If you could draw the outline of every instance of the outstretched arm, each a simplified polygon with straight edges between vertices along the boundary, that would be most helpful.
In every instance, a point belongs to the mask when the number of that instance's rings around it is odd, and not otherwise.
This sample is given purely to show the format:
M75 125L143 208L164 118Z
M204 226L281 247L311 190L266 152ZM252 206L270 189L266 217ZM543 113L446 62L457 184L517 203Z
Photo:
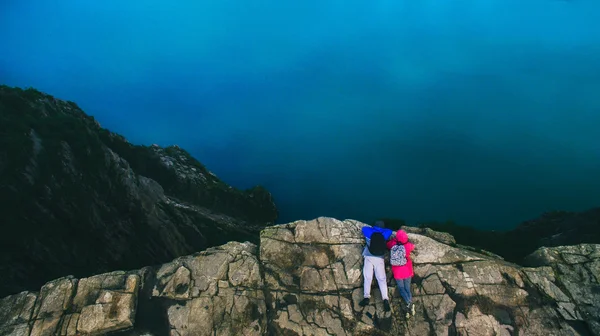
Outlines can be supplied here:
M364 226L361 230L365 238L370 239L371 236L374 231L375 231L373 227L368 226Z
M393 234L393 230L389 229L386 229L380 228L380 232L381 231L383 235L386 240L389 240L390 238Z
M392 236L393 232L391 229L387 229L378 227L365 226L362 228L362 232L365 237L365 238L370 239L372 234L375 232L379 232L383 234L384 237L387 241Z

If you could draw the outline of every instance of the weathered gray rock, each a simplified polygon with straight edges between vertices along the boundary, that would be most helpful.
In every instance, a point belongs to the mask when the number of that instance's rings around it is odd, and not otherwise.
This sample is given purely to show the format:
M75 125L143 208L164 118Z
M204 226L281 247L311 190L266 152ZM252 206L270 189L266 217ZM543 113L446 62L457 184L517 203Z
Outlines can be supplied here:
M34 293L24 292L6 297L0 300L0 335L29 335L31 328L29 323L32 318L33 309L38 295Z
M527 263L532 266L538 266L538 270L543 269L548 278L538 281L545 284L544 291L549 297L558 302L559 312L564 319L579 321L583 320L587 321L589 329L596 334L600 334L599 324L600 318L600 245L588 244L554 247L548 248L544 247L537 250L526 258Z
M450 234L445 232L441 232L430 229L432 228L419 227L403 226L400 228L408 233L412 233L421 235L426 236L445 244L450 245L455 245L456 241L454 237Z
M361 264L362 260L361 229L365 224L354 221L342 221L321 218L311 222L301 221L279 226L270 227L262 231L260 255L264 265L265 273L265 279L269 288L273 290L288 290L295 291L299 289L306 293L313 293L338 292L342 290L351 290L359 286L362 282Z
M473 306L466 309L466 314L459 312L457 313L455 322L457 334L460 335L503 336L510 336L514 334L514 326L501 324L493 315L489 315L483 314L477 306Z
M372 284L372 303L364 308L357 304L362 298L362 228L365 224L356 221L319 218L312 221L299 221L262 230L260 250L255 244L233 242L160 265L130 272L119 271L77 280L69 276L47 283L39 293L23 292L0 300L0 335L99 335L117 331L123 335L457 335L600 335L600 317L598 310L600 245L568 246L539 250L529 257L530 267L522 267L487 254L443 243L430 232L427 236L409 232L409 237L416 247L413 256L415 274L412 287L417 314L407 319L393 280L389 277L389 293L392 300L392 312L385 312L376 281Z
M140 280L140 276L136 274L126 274L123 272L115 272L104 275L83 279L79 282L76 295L73 300L75 311L71 316L69 324L74 323L76 319L76 331L82 334L97 334L129 328L133 326L134 321L137 296ZM81 310L77 309L80 305Z
M262 279L255 245L248 243L231 243L190 256L179 258L170 263L162 265L156 273L157 280L152 291L153 296L173 299L174 304L167 308L168 322L172 335L263 335L266 331L266 321L267 313Z
M71 277L66 277L52 281L43 286L39 294L35 293L24 292L3 299L1 307L3 313L0 320L0 335L100 335L108 332L125 329L133 326L139 281L139 275L132 273L115 272L78 280Z
M347 335L361 333L371 334L375 332L394 334L403 333L414 335L433 334L440 335L457 334L468 335L512 335L522 330L528 335L561 334L579 334L567 321L583 321L579 306L567 297L556 284L550 268L527 269L505 262L491 254L452 246L454 241L445 235L429 232L425 235L409 233L409 237L417 246L413 255L416 275L414 279L413 290L418 313L407 325L400 306L400 299L393 282L388 283L390 292L395 298L393 315L384 313L375 282L372 289L373 304L363 309L357 305L362 298L362 241L360 230L365 224L349 220L343 221L321 217L311 222L301 221L264 229L261 238L261 260L264 264L266 285L272 296L270 327L280 333ZM338 316L334 321L330 316Z

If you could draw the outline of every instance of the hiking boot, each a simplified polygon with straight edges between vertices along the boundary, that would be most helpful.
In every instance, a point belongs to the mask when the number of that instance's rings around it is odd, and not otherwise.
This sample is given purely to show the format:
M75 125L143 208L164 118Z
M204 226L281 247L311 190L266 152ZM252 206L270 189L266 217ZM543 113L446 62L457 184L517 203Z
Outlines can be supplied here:
M411 301L408 305L408 312L412 315L414 316L415 314L415 307L413 303Z
M363 307L367 306L370 302L370 298L364 298L363 300L359 302L359 306Z
M390 305L389 300L388 301L387 299L383 301L384 306L384 310L387 312L389 312L391 309Z

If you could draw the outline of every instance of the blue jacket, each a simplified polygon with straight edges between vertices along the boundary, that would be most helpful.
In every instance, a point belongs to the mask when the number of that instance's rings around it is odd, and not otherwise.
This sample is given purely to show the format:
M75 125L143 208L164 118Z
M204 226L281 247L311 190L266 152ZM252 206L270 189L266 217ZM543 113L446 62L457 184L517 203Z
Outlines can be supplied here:
M384 258L381 256L374 256L369 252L368 247L370 243L370 239L372 234L375 232L381 232L385 239L388 240L394 232L390 229L389 229L378 227L364 226L362 229L362 233L364 236L366 241L366 245L363 251L362 255L365 256Z

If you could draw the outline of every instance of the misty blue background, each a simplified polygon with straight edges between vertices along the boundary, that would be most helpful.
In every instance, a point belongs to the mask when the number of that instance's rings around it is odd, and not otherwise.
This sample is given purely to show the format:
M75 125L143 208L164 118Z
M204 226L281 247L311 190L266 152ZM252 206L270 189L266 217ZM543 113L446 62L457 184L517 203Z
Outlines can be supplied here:
M11 86L34 87L63 99L75 101L105 127L122 134L134 144L181 145L225 181L241 189L261 183L274 193L280 212L280 222L323 215L371 221L382 216L403 218L411 222L452 219L460 223L486 228L507 228L552 209L581 210L600 205L600 5L596 0L505 0L471 1L460 0L294 1L162 1L4 0L0 2L0 82Z

